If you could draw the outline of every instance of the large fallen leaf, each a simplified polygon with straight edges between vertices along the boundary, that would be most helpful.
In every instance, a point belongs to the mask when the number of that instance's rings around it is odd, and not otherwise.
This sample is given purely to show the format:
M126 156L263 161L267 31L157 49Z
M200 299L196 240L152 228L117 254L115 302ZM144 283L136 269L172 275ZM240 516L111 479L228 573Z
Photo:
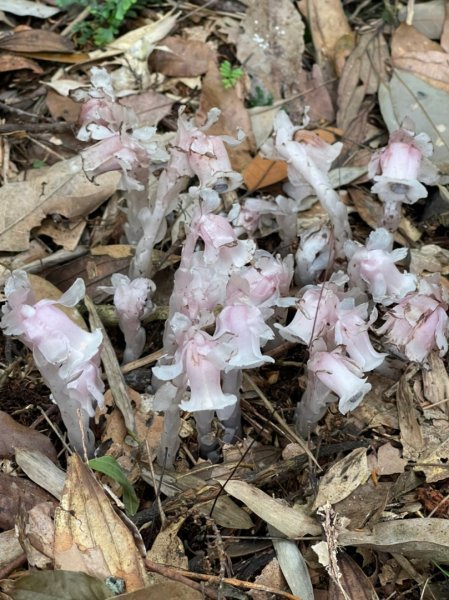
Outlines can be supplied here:
M46 216L52 214L60 214L69 219L88 215L110 196L116 189L120 176L119 172L114 172L101 175L92 182L88 179L82 169L81 157L77 157L57 163L31 181L15 182L9 183L0 189L0 250L9 252L25 250L29 247L29 237L31 229L39 225Z
M40 432L25 426L17 422L9 415L6 412L0 411L0 429L1 433L0 440L0 458L13 458L16 448L24 448L41 450L43 454L50 458L55 463L57 459L57 454L49 438Z
M348 597L352 599L363 600L378 600L378 596L376 593L370 580L364 572L352 558L345 553L338 553L338 565L342 576L339 582L340 586L331 578L329 588L329 597L333 600L347 600ZM347 595L346 599L340 588L343 588Z
M111 597L111 592L102 581L94 577L89 576L83 573L77 573L69 571L44 571L42 572L35 572L25 576L15 581L13 589L8 592L10 596L13 600L105 600Z
M228 481L221 481L225 491L245 504L251 510L262 519L277 529L288 538L293 538L302 537L308 534L313 535L319 535L321 532L321 528L317 521L304 512L299 509L292 508L269 496L261 490L243 481L233 480Z
M259 88L264 95L271 93L275 100L284 99L303 91L298 84L298 74L301 70L301 60L304 49L304 24L300 15L294 4L287 0L279 0L275 2L268 0L257 1L252 0L240 25L241 34L236 41L238 59L243 64L253 80L254 92ZM298 98L293 102L289 102L289 110L293 112L295 117L302 111L303 103L302 99Z
M142 559L137 549L131 532L113 509L109 500L90 470L86 467L78 456L72 456L69 460L69 465L65 487L60 506L55 513L55 569L79 571L104 579L109 576L121 578L125 581L127 590L132 591L146 586L146 574Z
M272 541L281 570L292 592L302 600L314 600L314 596L312 584L306 562L298 547L296 542L289 540L279 538L279 533L274 527L268 526L269 535L273 537Z
M24 29L17 31L11 31L0 33L0 48L17 52L69 52L73 51L74 47L71 40L56 33L48 30L38 29Z
M371 531L342 531L338 537L339 544L343 546L356 546L367 547L380 551L402 554L411 558L422 559L449 564L449 521L445 519L431 518L418 518L398 521L389 521L376 524Z
M52 497L34 483L25 479L17 477L8 474L0 473L0 528L7 529L14 527L16 519L18 515L19 508L22 507L26 510L33 508L34 506L43 502L53 501Z
M449 173L449 113L447 109L449 102L449 93L431 85L414 74L398 69L394 69L392 77L389 83L381 83L379 87L379 103L383 118L390 132L399 128L406 117L413 121L416 131L427 133L433 142L434 152L432 160L444 174Z
M240 82L233 88L225 89L217 65L211 61L206 75L203 80L202 91L200 99L200 106L196 116L197 124L202 125L206 122L208 111L217 106L221 111L220 119L208 129L208 134L225 134L235 138L238 130L240 129L247 135L236 147L226 146L233 168L241 172L251 160L251 156L255 150L255 145L252 132L251 121L244 102L244 93Z
M160 48L151 54L149 65L152 70L163 74L170 77L193 77L205 74L208 68L209 61L215 60L215 53L211 46L202 41L185 39L179 36L169 36L161 41Z
M315 49L319 56L323 56L329 59L333 59L337 43L343 36L351 33L351 29L344 11L341 0L307 0L307 17Z
M369 477L370 473L367 461L367 450L364 448L357 448L342 459L333 464L321 479L318 490L318 493L313 505L314 510L327 503L334 504L342 500L348 496L361 485L365 483Z
M43 69L34 61L27 58L16 55L3 53L5 54L0 55L0 72L9 72L11 71L28 69L38 74L43 74Z
M405 24L401 24L394 33L392 40L391 53L392 63L394 67L413 73L437 88L440 88L447 92L449 91L449 57L440 45L430 40L411 26Z

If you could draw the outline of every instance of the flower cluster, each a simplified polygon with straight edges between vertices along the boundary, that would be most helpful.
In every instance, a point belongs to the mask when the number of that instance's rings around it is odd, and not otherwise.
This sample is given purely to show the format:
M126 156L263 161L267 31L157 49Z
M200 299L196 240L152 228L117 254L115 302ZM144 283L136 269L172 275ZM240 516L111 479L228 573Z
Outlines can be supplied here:
M162 162L168 159L166 151L153 139L157 128L151 127L138 127L136 117L132 110L119 104L114 94L111 77L106 70L93 66L91 73L91 89L87 92L78 93L77 98L85 101L80 112L80 121L81 127L78 134L78 138L83 141L94 140L98 142L80 152L83 159L83 167L86 173L94 177L103 173L113 171L122 171L122 176L118 189L129 190L142 190L147 176L145 171L151 161Z
M36 303L26 271L17 270L12 273L5 286L6 303L3 307L3 316L1 326L5 334L17 336L32 351L36 363L46 384L50 388L52 400L58 405L71 442L77 451L83 453L84 446L90 454L93 450L94 439L88 425L89 417L94 416L94 405L103 406L103 385L99 366L102 335L99 329L91 333L84 330L65 314L57 305L73 307L84 297L85 289L84 282L78 278L59 300L41 300Z
M261 347L275 335L265 321L273 314L273 306L284 303L280 296L288 290L293 271L290 259L282 262L270 254L256 249L252 240L240 240L226 218L211 212L214 207L209 196L193 217L182 254L181 264L175 276L175 285L170 304L170 316L166 325L164 346L168 354L153 371L156 378L170 383L161 386L156 395L156 402L162 405L173 392L172 385L190 392L186 399L182 394L175 394L180 401L180 408L194 412L200 433L199 442L203 450L211 448L211 420L215 412L225 426L225 441L233 441L240 430L238 401L239 375L241 369L257 367L274 359L261 353ZM206 332L204 327L214 327L214 334ZM221 309L217 316L214 311L220 305ZM202 249L195 249L200 240ZM171 440L164 440L168 448Z

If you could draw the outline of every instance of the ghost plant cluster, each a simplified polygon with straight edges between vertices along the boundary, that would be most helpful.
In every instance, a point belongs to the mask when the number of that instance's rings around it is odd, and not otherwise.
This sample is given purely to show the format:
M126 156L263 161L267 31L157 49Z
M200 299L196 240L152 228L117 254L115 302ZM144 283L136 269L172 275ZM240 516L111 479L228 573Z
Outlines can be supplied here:
M174 283L164 335L164 354L152 372L156 407L166 414L159 460L171 466L179 445L180 410L192 412L196 420L201 454L216 459L218 442L213 418L222 426L222 441L232 443L241 436L239 393L242 371L275 362L261 350L266 343L284 339L307 346L306 388L297 411L297 427L303 434L320 419L329 403L336 402L343 415L357 406L371 388L367 374L380 367L388 353L423 364L432 350L446 353L449 327L446 297L437 277L419 278L398 267L408 254L406 248L393 248L393 233L400 223L401 206L427 196L426 184L436 183L437 173L430 161L433 147L425 134L416 135L408 128L393 132L387 146L375 153L368 167L373 187L385 210L378 226L364 243L353 241L347 210L328 173L342 149L342 143L329 144L310 131L294 126L283 110L275 117L272 137L261 147L264 156L286 162L289 177L282 194L274 198L252 197L234 205L226 214L220 194L237 189L243 178L232 169L225 144L234 146L239 140L207 133L219 114L216 109L210 111L207 124L199 128L180 111L177 130L165 147L154 128L140 127L136 115L117 100L107 71L93 68L90 89L82 94L80 139L95 142L82 152L85 171L91 176L113 170L122 171L120 187L125 192L128 220L124 233L136 249L129 276L114 274L110 288L126 343L124 362L138 359L145 345L145 331L140 322L152 311L152 250L165 233L167 219L182 200L189 208L185 216L186 235ZM7 334L16 335L32 350L36 361L60 408L76 449L83 443L76 428L76 408L80 408L90 450L92 442L87 421L92 412L92 399L101 405L102 389L98 366L101 335L80 330L50 301L35 302L24 272L15 272L6 286L7 303L1 325ZM293 256L279 257L257 248L256 239L267 223L275 223L284 245L299 241L294 263ZM319 200L329 219L325 224L298 231L298 214ZM59 302L71 306L83 295L79 281ZM289 294L293 273L300 290L294 297ZM286 323L287 307L295 307L291 321ZM378 335L374 346L371 331ZM379 317L385 322L375 328Z

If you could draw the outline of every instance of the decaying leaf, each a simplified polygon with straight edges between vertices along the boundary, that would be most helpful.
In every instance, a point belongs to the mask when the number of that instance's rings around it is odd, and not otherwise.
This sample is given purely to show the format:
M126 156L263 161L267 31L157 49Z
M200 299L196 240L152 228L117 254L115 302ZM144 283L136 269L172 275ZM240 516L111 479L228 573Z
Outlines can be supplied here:
M367 453L365 448L359 448L354 450L344 458L333 464L321 479L318 490L318 493L313 505L314 510L328 502L334 504L347 497L352 492L367 481L370 474L367 459Z
M15 459L17 463L27 476L35 483L58 499L61 499L66 476L65 472L57 466L46 456L36 449L27 449L23 447L17 449L15 455Z
M423 452L420 456L417 464L414 468L415 471L424 472L427 483L433 483L439 481L444 480L449 478L449 438L442 443L439 443Z
M17 70L28 69L38 74L43 74L43 69L36 62L28 58L22 57L17 55L9 54L3 53L5 54L0 55L0 72L8 72Z
M321 528L318 523L304 511L297 508L292 508L269 496L264 492L249 484L243 481L233 480L228 481L220 481L227 493L241 501L256 514L265 521L277 529L288 538L302 537L308 534L313 535L317 535L321 532Z
M16 52L25 52L29 53L34 52L70 52L74 50L74 46L70 39L54 32L48 30L38 29L25 29L20 30L3 32L0 36L0 49L9 50Z
M0 475L0 528L7 529L14 527L16 519L18 515L20 507L26 510L33 508L34 506L43 502L52 502L53 500L49 494L32 482L25 479L2 473Z
M264 95L271 94L275 100L292 96L304 90L299 89L298 82L298 74L302 70L301 61L304 48L304 24L299 13L294 5L288 0L278 0L275 4L269 0L258 1L252 0L241 23L241 32L236 43L238 60L245 65L245 70L252 76L254 92L259 88ZM296 120L302 111L303 101L299 98L293 102L289 103L289 110L293 112Z
M448 414L449 390L449 377L443 360L437 351L433 351L428 358L428 368L422 370L423 392L425 398L433 405L437 405Z
M0 533L0 568L1 568L9 564L23 554L23 550L17 537L15 529L10 529Z
M245 184L250 192L255 190L260 189L287 179L287 164L283 161L276 161L267 159L258 154L246 167L243 172L243 176Z
M67 218L84 217L94 210L115 191L120 177L118 172L107 173L96 178L95 182L91 182L83 172L81 157L77 156L72 159L59 162L51 167L43 174L30 181L16 182L9 183L0 189L0 250L7 251L20 251L28 248L30 231L41 223L45 216L52 214L60 214Z
M73 600L75 589L77 600L105 600L111 597L111 592L105 584L97 578L89 576L84 573L77 573L69 571L42 571L29 574L15 581L13 589L9 591L10 597L14 600Z
M390 132L398 129L406 117L412 120L417 132L423 132L429 134L434 146L434 152L432 160L444 174L449 172L449 115L446 108L449 102L449 95L446 91L436 88L414 74L394 68L393 74L389 83L381 83L379 89L379 103L383 118Z
M8 12L20 16L30 16L38 18L46 19L58 13L61 9L55 6L49 6L43 3L29 0L0 0L0 10Z
M406 458L412 458L416 459L424 448L424 442L420 426L418 421L418 417L413 391L408 381L408 376L405 372L399 382L396 397L399 421L400 433L400 437L403 449L403 456Z
M279 533L275 528L268 525L268 529L269 533L273 538L272 542L276 552L277 558L283 574L288 584L291 591L297 596L303 600L314 600L314 596L312 584L306 562L296 543L290 540L279 539Z
M54 505L48 501L37 505L28 511L22 509L19 516L17 525L18 537L27 557L28 564L39 569L50 568L53 563L54 547L54 525L53 521Z
M119 577L125 581L127 590L131 591L146 586L146 575L141 556L136 547L132 534L116 513L102 488L88 468L84 465L77 455L70 457L65 487L60 506L55 513L55 568L59 570L80 571L104 579L109 576Z
M375 466L378 475L386 475L398 473L403 473L406 465L407 461L401 458L401 454L399 449L395 447L389 442L379 447L377 451L377 458Z
M341 0L307 0L307 17L315 48L320 58L320 64L325 58L330 59L334 59L337 42L344 36L350 33L351 29L344 11Z
M150 58L149 65L152 70L163 74L170 77L193 77L204 74L208 69L209 62L216 60L214 51L211 46L201 41L185 39L179 36L169 36L161 41L159 49L153 52Z
M375 550L400 554L413 558L428 560L449 564L449 546L447 542L449 538L449 520L434 518L415 518L398 521L389 521L376 524L371 530L357 531L343 531L339 534L338 541L341 546L359 546L371 548Z
M370 580L359 566L348 554L340 552L338 555L338 563L341 574L340 585L350 599L365 600L378 600L378 596L374 589ZM329 589L329 597L333 600L346 600L339 586L331 579Z
M233 88L225 89L217 66L214 62L210 62L206 76L204 77L199 109L196 114L196 118L199 125L203 125L206 121L208 112L211 108L218 107L221 111L220 119L208 129L208 133L218 135L225 134L235 138L239 128L245 133L245 137L240 144L234 147L226 146L233 168L241 172L250 161L255 148L250 119L244 103L244 94L240 82Z
M371 478L364 484L359 486L347 497L334 505L334 508L338 515L349 520L348 528L353 529L361 528L369 524L370 525L379 520L386 505L389 500L392 483L382 481L375 484Z
M0 411L0 429L1 433L0 440L0 458L13 458L16 448L26 448L39 450L54 462L56 462L57 456L56 452L49 438L40 432L20 424L5 412Z
M388 57L388 49L384 37L378 33L370 31L361 35L357 45L347 60L338 87L338 101L337 126L346 132L359 113L365 96L376 93L379 83L386 76L385 63Z
M430 40L411 26L402 23L396 30L392 38L391 55L393 65L397 68L414 74L430 84L449 93L449 67L448 56L440 45Z
M437 40L441 37L445 20L445 0L430 0L426 2L419 2L414 5L412 24L420 33L433 40ZM407 14L407 9L405 5L399 10L398 16L401 21L405 21Z

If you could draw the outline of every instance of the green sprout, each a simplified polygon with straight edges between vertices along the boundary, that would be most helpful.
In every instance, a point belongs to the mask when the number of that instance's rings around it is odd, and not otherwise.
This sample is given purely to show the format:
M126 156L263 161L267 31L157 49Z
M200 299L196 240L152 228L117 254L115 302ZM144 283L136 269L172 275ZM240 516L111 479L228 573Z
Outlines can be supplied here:
M222 84L225 89L230 89L234 87L239 80L243 75L244 71L241 67L232 67L231 63L227 59L219 65L219 70L221 77Z
M103 46L113 41L117 34L126 17L135 16L132 8L137 4L138 0L57 0L57 5L63 8L69 8L75 6L89 9L89 16L82 22L77 24L74 29L78 36L79 43L83 44L91 40L98 46Z

